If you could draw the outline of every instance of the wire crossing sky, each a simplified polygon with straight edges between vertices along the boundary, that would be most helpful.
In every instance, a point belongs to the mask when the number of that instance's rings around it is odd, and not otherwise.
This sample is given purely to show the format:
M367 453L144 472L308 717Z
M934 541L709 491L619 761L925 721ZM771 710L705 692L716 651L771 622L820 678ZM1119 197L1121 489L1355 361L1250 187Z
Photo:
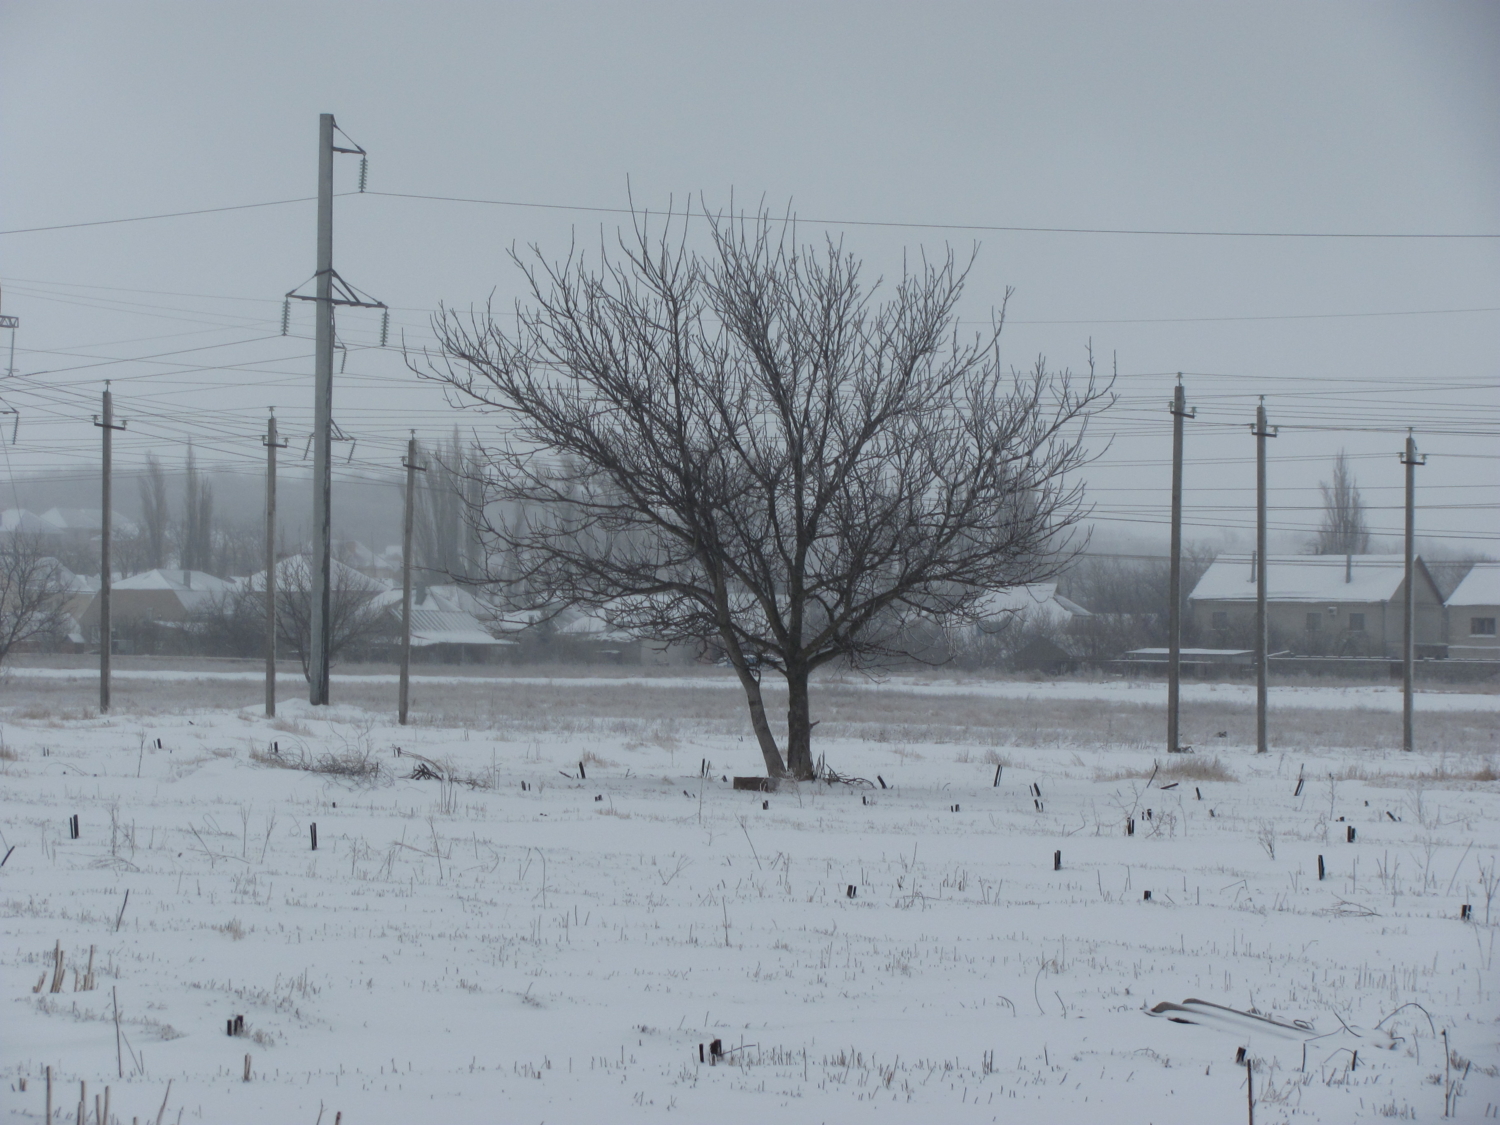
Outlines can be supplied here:
M1492 347L1500 328L1500 10L1489 4L1011 5L763 4L753 10L685 4L514 6L338 5L10 3L0 44L0 93L13 110L0 121L0 313L19 317L13 375L0 381L6 472L88 482L98 473L94 414L106 378L129 428L115 437L120 496L149 451L171 463L187 448L225 472L258 476L267 407L289 437L287 490L292 490L312 410L311 314L294 306L282 335L282 295L312 270L317 113L332 112L370 154L368 191L358 192L358 161L337 169L334 260L340 275L391 304L391 347L379 348L379 313L340 312L334 393L342 477L396 479L407 434L503 441L506 419L454 409L402 359L432 345L429 317L441 305L509 314L524 288L508 253L597 256L637 212L696 215L761 207L796 218L800 239L831 239L864 259L866 282L890 285L917 256L976 250L959 328L982 331L1011 286L1002 359L1023 371L1044 355L1050 366L1116 372L1120 401L1091 431L1097 459L1087 471L1098 543L1148 553L1165 540L1171 389L1180 371L1198 418L1187 426L1187 536L1244 545L1253 520L1253 410L1260 394L1281 434L1271 456L1273 545L1295 549L1316 526L1333 454L1347 449L1378 537L1400 532L1400 447L1409 425L1430 462L1419 478L1419 535L1427 549L1500 554L1500 377Z

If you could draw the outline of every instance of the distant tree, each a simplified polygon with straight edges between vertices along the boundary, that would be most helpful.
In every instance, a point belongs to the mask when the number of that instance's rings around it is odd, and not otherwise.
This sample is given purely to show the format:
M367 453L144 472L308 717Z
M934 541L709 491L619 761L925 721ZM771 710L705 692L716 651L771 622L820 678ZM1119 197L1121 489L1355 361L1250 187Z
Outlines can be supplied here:
M514 428L506 441L484 451L483 496L468 509L482 529L486 554L505 570L489 575L534 607L588 606L628 633L657 643L717 643L739 676L768 774L812 777L809 674L834 660L859 665L905 656L917 622L971 618L987 592L1054 576L1070 557L1064 533L1081 515L1081 491L1070 474L1084 463L1083 426L1110 398L1109 388L1037 365L1029 374L1003 375L997 360L999 326L966 342L957 337L957 308L968 271L951 256L904 271L882 303L860 278L861 263L837 244L805 249L765 215L708 222L709 251L700 257L672 227L655 238L640 219L618 258L523 263L532 301L511 326L493 315L439 315L434 324L442 353L423 368L471 406L504 411ZM785 758L767 717L760 676L767 668L784 678L788 694Z
M1069 647L1077 650L1079 657L1092 662L1112 660L1133 648L1167 645L1170 604L1170 563L1166 557L1137 557L1102 553L1081 556L1060 582L1060 591L1094 615L1072 633ZM1184 544L1182 562L1183 632L1186 643L1194 642L1192 619L1187 606L1187 598L1217 554L1214 549L1200 544Z
M17 647L35 641L57 638L65 631L64 603L70 591L62 565L47 553L47 548L39 537L18 533L0 538L0 663Z
M480 576L481 568L477 560L477 528L474 520L468 519L467 510L475 501L478 476L472 450L466 448L456 427L448 443L439 442L431 451L421 450L418 455L426 465L426 472L419 475L414 516L414 563L419 581L437 583Z
M220 576L243 575L257 571L264 566L264 529L262 520L249 519L236 522L218 522L213 526L212 547L212 565L203 569Z
M165 566L167 562L166 554L170 516L165 476L161 464L153 454L148 453L146 474L137 480L140 492L145 569L157 569Z
M1366 554L1370 547L1370 535L1359 489L1349 468L1346 452L1341 449L1334 459L1333 481L1320 483L1324 506L1324 513L1316 544L1316 554Z
M377 638L389 627L388 614L378 600L384 589L380 583L343 564L333 563L329 630L331 659ZM282 561L277 568L277 622L278 648L297 654L305 677L310 679L311 613L313 594L313 569L307 555L296 555ZM260 628L265 628L264 588L258 593L247 591L258 600ZM255 621L254 615L242 609L237 616L238 628Z
M183 530L180 552L180 564L183 569L209 571L213 566L213 486L203 479L197 464L193 446L189 443L187 454Z

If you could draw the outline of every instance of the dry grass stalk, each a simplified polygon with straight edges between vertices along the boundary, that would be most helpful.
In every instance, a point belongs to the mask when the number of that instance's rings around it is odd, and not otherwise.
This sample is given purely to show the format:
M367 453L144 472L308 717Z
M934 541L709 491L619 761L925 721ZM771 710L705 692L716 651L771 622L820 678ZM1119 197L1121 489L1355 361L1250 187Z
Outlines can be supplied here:
M1150 778L1154 773L1156 780L1179 780L1236 782L1240 779L1217 757L1174 757L1167 764L1146 769L1142 767L1109 773L1101 772L1095 773L1096 780L1107 781Z

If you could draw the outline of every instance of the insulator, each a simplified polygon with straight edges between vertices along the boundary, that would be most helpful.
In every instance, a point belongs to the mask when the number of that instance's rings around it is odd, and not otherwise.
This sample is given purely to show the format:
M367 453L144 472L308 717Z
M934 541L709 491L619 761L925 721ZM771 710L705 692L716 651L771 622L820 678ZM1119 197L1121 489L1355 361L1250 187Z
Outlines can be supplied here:
M288 334L289 326L290 303L288 298L284 298L281 323L281 335L285 336Z
M360 167L358 191L362 193L366 190L368 167L368 157L362 156Z
M389 319L389 309L383 311L382 318L380 338L380 347L386 347L388 339Z

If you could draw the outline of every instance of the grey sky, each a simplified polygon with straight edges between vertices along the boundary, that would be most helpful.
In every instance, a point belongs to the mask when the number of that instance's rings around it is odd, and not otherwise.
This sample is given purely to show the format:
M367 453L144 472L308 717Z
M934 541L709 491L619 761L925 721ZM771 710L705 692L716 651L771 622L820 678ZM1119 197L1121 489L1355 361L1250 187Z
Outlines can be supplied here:
M503 254L513 241L561 254L574 234L591 248L620 218L556 205L622 207L628 178L638 203L659 210L670 196L791 205L812 237L823 220L1201 231L1500 233L1500 7L1493 4L153 4L12 3L0 10L0 230L310 196L314 187L317 113L328 110L371 155L372 190L550 204L536 209L349 195L336 203L335 265L348 280L391 304L409 342L425 341L425 309L512 297L518 279ZM1006 360L1082 367L1089 338L1106 368L1117 353L1122 403L1099 427L1115 444L1090 474L1102 532L1151 545L1165 533L1170 372L1183 371L1201 419L1189 429L1189 536L1251 526L1253 397L1262 392L1284 435L1273 444L1273 527L1314 526L1318 483L1338 447L1349 449L1377 529L1399 528L1400 433L1410 423L1432 461L1420 474L1423 530L1445 548L1496 552L1499 312L1369 316L1330 315L1500 308L1500 240L1234 238L1060 234L833 225L876 275L898 272L903 248L982 245L964 316L981 320L1012 285ZM0 399L23 412L10 466L80 474L96 460L96 396L109 376L132 429L117 447L122 471L152 450L172 461L191 432L211 459L255 473L265 408L272 403L299 444L311 413L309 316L294 308L293 338L280 339L280 295L313 272L313 206L302 203L211 215L0 236L4 312L22 317L14 379L0 383ZM486 420L448 411L432 387L411 387L397 354L353 348L336 393L335 416L359 441L353 467L395 467L409 425L429 438ZM350 345L374 344L377 318L351 313L339 325ZM354 190L358 162L341 157L339 190ZM79 365L207 346L205 350L105 366Z

